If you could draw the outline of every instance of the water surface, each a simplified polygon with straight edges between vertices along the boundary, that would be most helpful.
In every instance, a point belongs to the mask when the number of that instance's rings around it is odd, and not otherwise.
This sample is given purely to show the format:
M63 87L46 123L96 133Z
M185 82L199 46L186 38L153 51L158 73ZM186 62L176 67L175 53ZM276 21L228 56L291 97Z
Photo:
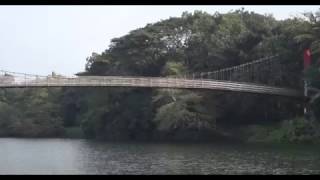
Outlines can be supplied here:
M148 143L126 142L116 143L98 142L90 140L60 139L30 139L0 138L0 174L320 174L320 148L313 146L280 146L229 144L208 144L204 143L200 144L190 143Z

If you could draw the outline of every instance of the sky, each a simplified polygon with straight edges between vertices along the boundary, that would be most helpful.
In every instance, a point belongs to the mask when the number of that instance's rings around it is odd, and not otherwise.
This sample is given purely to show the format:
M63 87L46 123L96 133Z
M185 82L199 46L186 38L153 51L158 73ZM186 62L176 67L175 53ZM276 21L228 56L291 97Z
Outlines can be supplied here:
M188 6L186 5L176 6L92 6L77 6L0 6L0 70L5 70L43 75L47 75L54 71L56 73L70 76L78 72L84 71L86 60L93 52L100 53L107 49L112 38L120 37L137 28L144 27L147 23L152 23L172 17L179 17L185 11L192 12L195 10L200 10L212 14L217 11L221 13L226 13L243 7L247 10L262 14L272 14L277 19L284 19L293 17L299 15L304 12L314 12L320 9L320 5L306 6L222 6Z

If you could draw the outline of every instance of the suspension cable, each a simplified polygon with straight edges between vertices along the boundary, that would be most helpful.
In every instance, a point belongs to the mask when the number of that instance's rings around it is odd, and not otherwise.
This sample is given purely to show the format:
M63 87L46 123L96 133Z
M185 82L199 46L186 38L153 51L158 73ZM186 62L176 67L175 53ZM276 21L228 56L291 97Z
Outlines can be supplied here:
M196 73L203 74L211 74L215 75L213 76L214 78L216 73L218 77L215 78L220 78L220 73L226 71L231 71L236 72L238 70L245 70L246 68L246 66L257 64L266 61L271 60L277 57L278 57L283 54L282 52L282 54L278 54L271 56L261 58L245 63L234 66L221 69L213 71L205 72L196 72L193 74L198 74ZM230 75L232 74L231 72Z

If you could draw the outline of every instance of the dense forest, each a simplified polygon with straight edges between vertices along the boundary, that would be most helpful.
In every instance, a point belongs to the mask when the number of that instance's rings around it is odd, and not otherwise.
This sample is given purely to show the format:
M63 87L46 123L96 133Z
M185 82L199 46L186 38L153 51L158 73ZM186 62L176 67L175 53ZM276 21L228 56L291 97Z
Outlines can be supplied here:
M309 109L312 114L309 118L304 118L303 109L303 101L284 97L219 91L136 88L109 87L111 88L66 88L4 89L0 89L0 136L27 137L52 137L79 136L83 132L84 137L105 140L177 140L198 141L205 140L213 141L238 138L250 141L297 142L319 142L320 136L320 128L318 124L320 117L320 98L313 100ZM266 84L298 88L303 88L303 79L307 80L310 86L316 89L320 88L319 54L320 44L320 10L315 13L307 13L302 17L283 20L277 20L271 15L261 15L241 9L225 14L217 13L213 14L197 11L191 13L185 12L179 17L173 17L136 29L121 37L112 39L110 45L104 52L94 53L88 58L85 66L86 72L78 72L78 76L85 75L102 76L106 75L141 76L182 76L186 74L211 71L252 61L259 58L281 53L278 63L259 71L259 76L256 81ZM303 51L307 48L311 48L312 54L312 65L308 70L303 70Z

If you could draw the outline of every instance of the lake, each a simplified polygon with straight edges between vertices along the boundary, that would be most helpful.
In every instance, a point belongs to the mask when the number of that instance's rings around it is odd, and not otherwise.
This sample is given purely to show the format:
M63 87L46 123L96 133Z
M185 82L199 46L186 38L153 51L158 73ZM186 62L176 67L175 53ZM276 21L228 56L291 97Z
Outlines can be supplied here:
M77 139L34 139L12 138L0 138L0 174L320 174L320 147L316 147L311 145L292 145L288 146L272 145L261 145L229 144L189 143L153 143L131 142L99 142L91 140Z

